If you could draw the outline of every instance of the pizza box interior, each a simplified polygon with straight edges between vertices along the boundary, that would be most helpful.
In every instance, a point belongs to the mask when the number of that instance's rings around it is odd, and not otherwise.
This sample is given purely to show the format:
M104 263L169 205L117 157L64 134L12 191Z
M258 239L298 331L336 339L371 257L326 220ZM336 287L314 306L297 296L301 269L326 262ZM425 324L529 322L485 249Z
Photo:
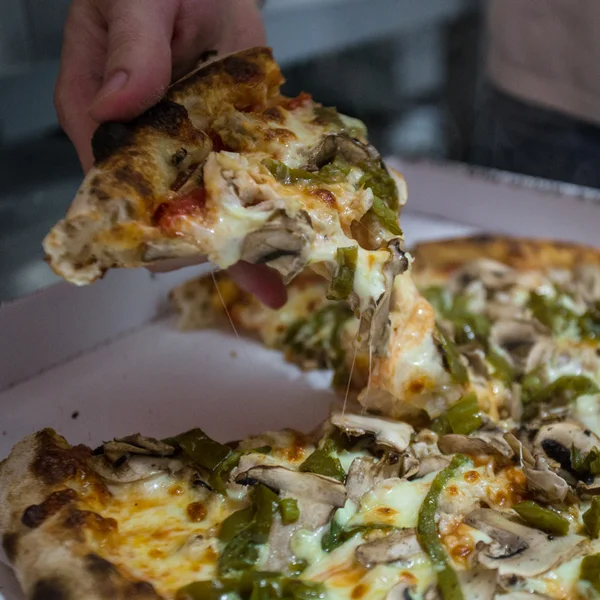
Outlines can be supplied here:
M75 443L97 444L112 437L140 432L160 438L197 426L224 442L267 429L290 427L308 430L326 416L334 396L329 390L329 374L321 372L305 373L284 361L281 355L233 332L210 330L183 333L176 329L174 315L168 311L167 293L173 286L208 268L202 267L154 276L144 270L110 273L103 281L82 289L62 283L0 307L0 458L4 458L22 437L44 427L52 427ZM595 245L600 227L600 192L456 165L390 160L407 177L410 201L401 218L407 247L420 241L490 233L552 238ZM0 563L0 599L15 600L22 598L10 569Z

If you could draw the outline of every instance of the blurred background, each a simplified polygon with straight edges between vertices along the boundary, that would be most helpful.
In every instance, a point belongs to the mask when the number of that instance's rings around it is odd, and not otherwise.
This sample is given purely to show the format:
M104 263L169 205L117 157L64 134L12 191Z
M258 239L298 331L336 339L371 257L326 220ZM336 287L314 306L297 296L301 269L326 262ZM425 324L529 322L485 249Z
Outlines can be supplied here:
M490 160L480 142L486 136L485 13L487 3L483 0L269 0L264 9L268 37L287 78L286 91L291 96L308 89L316 99L365 120L374 144L386 155L487 164ZM73 147L57 126L52 99L53 87L58 68L61 32L69 0L0 0L0 211L0 301L10 300L56 281L42 259L40 240L69 204L82 176Z

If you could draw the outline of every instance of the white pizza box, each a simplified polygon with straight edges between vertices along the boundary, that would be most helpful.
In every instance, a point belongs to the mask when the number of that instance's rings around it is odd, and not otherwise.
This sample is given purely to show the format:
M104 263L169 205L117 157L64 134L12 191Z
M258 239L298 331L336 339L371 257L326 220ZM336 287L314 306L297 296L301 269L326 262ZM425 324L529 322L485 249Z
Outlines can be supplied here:
M197 426L221 441L233 440L250 433L285 427L308 429L326 416L334 395L328 390L329 375L321 372L305 373L284 361L279 353L263 348L258 342L240 337L232 331L179 332L168 309L167 292L175 285L208 268L202 267L154 276L144 270L114 272L92 286L81 288L62 283L0 307L0 459L22 437L44 427L53 427L71 441L93 446L113 437L140 431L160 438ZM449 166L403 162L399 165L409 183L409 209L404 211L402 221L408 247L418 241L497 232L557 237L593 243L600 226L600 204L582 189L574 193L551 192L496 180ZM23 600L10 570L0 565L0 599Z

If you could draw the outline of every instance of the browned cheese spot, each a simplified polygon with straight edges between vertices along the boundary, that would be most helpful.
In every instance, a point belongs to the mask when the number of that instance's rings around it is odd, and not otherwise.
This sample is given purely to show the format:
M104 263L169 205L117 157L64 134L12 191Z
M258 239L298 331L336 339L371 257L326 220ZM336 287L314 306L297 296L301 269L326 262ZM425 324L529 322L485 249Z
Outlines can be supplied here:
M312 189L309 193L313 196L319 198L326 205L330 207L335 208L337 204L336 198L334 194L329 190L322 188Z
M186 510L189 520L193 522L198 522L203 521L207 514L207 508L200 502L193 502L188 505Z

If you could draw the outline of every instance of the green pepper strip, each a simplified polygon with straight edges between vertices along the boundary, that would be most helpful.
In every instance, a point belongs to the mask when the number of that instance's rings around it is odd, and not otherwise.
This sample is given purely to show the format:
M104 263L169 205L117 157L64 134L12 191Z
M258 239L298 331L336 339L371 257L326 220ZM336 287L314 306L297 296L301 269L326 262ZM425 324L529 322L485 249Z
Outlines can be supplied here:
M178 590L175 600L227 600L231 598L230 594L235 594L245 600L272 600L276 599L297 600L317 600L325 598L325 589L322 583L306 581L285 577L281 573L259 572L246 572L237 577L231 577L206 581L194 582Z
M349 529L345 530L333 519L331 523L329 531L323 536L321 544L323 550L328 553L339 547L356 535L373 531L389 532L397 529L396 527L386 524L370 524L358 525Z
M460 360L460 356L453 342L447 338L439 326L437 328L437 337L442 354L448 370L454 382L463 385L468 383L468 373L467 369Z
M283 524L288 525L297 522L300 515L297 500L293 498L284 498L279 501L279 510Z
M271 173L277 180L285 185L313 182L317 179L317 174L301 169L291 168L279 161L272 159L266 159L261 162Z
M450 408L448 410L445 415L448 420L451 429L453 433L467 435L478 429L482 426L482 420L477 397L474 392L470 392Z
M300 465L299 470L302 472L309 472L326 476L331 477L343 483L345 480L346 475L338 458L331 456L332 452L335 451L335 445L331 440L327 439L322 447L317 449Z
M541 405L549 403L556 405L566 405L576 400L579 396L600 393L600 388L588 377L581 375L564 375L546 386L542 385L540 374L537 370L525 375L522 384L522 400L524 408L524 417L533 418L539 411Z
M574 446L571 449L570 461L571 459L571 467L580 477L585 478L600 474L600 450L596 447L592 448L588 453L584 454Z
M200 429L196 428L169 439L168 441L177 444L187 456L191 459L193 463L209 470L213 471L230 456L233 452L231 448L212 439L208 436Z
M227 575L234 571L246 569L256 564L259 558L258 544L262 544L267 541L275 512L278 507L278 496L271 490L262 484L258 484L254 487L253 502L252 507L240 510L230 516L222 523L219 538L227 543L220 555L218 563L219 573Z
M580 579L589 582L596 591L600 594L600 554L595 554L584 557L581 564L580 573Z
M457 575L451 565L440 539L435 518L439 500L444 488L447 484L468 461L465 456L456 454L449 465L437 474L419 511L417 530L418 539L421 546L430 558L437 573L437 581L440 592L444 600L464 600L464 598Z
M532 526L552 535L563 536L567 534L569 530L569 522L566 518L550 509L531 501L524 501L517 504L512 507L522 519Z
M399 236L403 234L398 222L398 213L392 209L380 198L378 196L374 196L372 205L370 209L384 227L393 234Z
M354 278L357 265L358 253L358 246L350 246L352 247L338 248L336 255L337 269L326 297L330 300L340 301L347 299L353 289Z
M600 535L600 497L594 496L591 502L590 508L583 514L582 519L588 533L593 539L597 539Z

